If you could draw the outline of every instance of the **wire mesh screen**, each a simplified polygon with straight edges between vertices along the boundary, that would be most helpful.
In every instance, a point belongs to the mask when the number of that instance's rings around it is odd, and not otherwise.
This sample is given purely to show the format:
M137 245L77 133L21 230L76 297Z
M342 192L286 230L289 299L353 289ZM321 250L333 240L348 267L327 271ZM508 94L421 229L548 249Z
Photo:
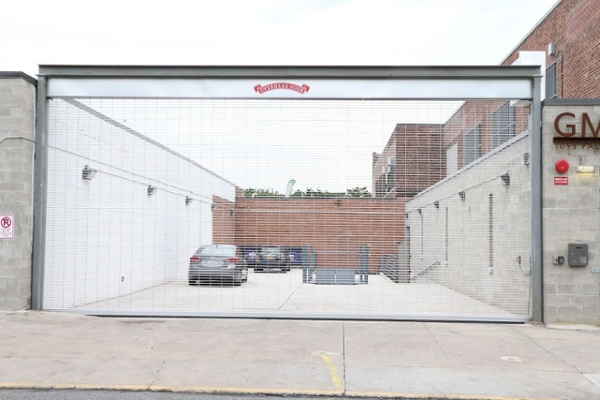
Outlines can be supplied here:
M48 100L48 199L44 291L44 309L77 309L107 313L158 314L301 316L387 318L526 320L530 314L530 196L528 111L507 100L425 101L291 100L56 98Z

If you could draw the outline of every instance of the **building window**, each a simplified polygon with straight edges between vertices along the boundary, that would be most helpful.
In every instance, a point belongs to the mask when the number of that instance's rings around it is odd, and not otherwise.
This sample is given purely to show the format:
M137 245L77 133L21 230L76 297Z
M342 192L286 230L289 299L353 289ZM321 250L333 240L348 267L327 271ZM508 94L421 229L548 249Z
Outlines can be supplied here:
M488 272L492 273L494 265L494 209L493 194L489 194L488 207Z
M515 132L515 126L516 122L515 115L515 109L507 102L494 112L492 114L492 143L493 147L497 147L514 136Z
M463 143L463 164L467 165L479 158L481 155L481 130L480 126L478 126L471 130L464 136Z
M557 91L557 63L553 62L546 70L545 79L545 95L546 99L558 98Z
M454 174L458 171L458 145L454 143L446 152L446 176L450 176Z

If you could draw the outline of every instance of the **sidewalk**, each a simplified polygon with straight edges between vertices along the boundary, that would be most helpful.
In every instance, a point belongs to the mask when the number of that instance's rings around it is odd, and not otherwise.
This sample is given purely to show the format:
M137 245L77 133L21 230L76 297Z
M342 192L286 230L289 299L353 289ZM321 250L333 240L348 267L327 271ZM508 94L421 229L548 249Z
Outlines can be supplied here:
M0 314L0 388L56 388L179 391L209 393L344 396L439 399L600 399L600 328L581 326L546 327L534 325L400 322L315 321L230 319L156 319L88 317L74 314L25 311Z

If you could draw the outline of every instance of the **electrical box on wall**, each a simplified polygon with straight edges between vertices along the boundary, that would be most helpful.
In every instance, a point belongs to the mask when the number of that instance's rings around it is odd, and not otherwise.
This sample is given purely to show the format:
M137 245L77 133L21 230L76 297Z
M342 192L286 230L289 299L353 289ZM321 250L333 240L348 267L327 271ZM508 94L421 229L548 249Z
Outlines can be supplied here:
M588 263L588 245L579 243L568 243L568 258L569 266L586 266Z

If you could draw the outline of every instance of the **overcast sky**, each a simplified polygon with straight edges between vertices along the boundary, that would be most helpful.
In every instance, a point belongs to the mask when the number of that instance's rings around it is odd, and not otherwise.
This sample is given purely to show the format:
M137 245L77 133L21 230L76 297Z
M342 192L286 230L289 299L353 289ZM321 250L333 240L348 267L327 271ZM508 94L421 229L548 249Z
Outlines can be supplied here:
M71 0L29 0L24 1L3 1L1 11L4 17L0 26L0 71L18 70L36 76L38 64L65 64L248 65L461 65L497 65L552 7L557 0L206 0L107 0L93 1Z
M92 2L80 0L29 0L24 2L4 1L0 9L4 17L0 26L0 71L22 71L35 77L40 64L105 65L498 65L519 43L555 4L556 0L173 0L103 0ZM316 188L340 192L350 187L370 185L372 151L381 152L396 123L415 115L415 111L390 107L391 113L380 111L386 107L367 105L366 117L353 105L338 106L334 121L323 108L306 108L311 116L320 115L312 121L305 119L297 107L276 105L259 118L256 109L250 111L232 103L213 116L207 129L217 136L209 138L202 130L207 121L192 118L185 130L176 120L178 138L170 136L166 144L243 187L271 188L282 193L289 178L297 181L297 189ZM146 117L137 121L117 111L115 115L150 136ZM448 114L446 110L431 108L423 116L423 120L432 120ZM233 113L255 116L252 124L238 117L235 124L217 122L229 119ZM215 109L212 105L193 104L188 110ZM255 154L243 165L239 154ZM330 134L324 134L324 126L332 126ZM225 141L234 132L233 141ZM261 118L269 123L255 123ZM285 125L292 119L297 123Z

